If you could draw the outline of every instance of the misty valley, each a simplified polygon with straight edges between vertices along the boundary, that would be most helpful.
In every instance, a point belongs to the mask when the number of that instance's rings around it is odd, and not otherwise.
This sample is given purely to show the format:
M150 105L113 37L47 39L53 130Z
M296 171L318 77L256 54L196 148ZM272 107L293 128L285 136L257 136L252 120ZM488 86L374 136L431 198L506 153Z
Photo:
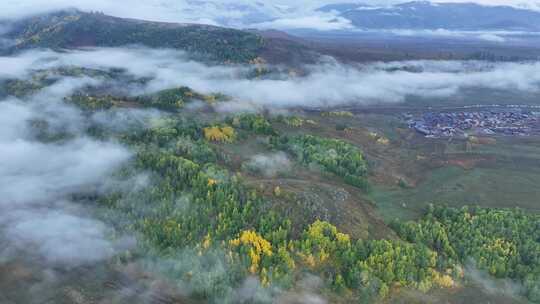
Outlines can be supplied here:
M306 29L288 18L293 8L271 7L276 19L264 19L261 10L268 4L220 7L227 4L189 3L188 15L198 10L219 11L217 21L178 23L152 18L124 18L89 9L85 0L72 6L25 13L7 4L12 16L0 15L0 304L243 303L540 303L540 47L535 39L539 24L540 12L516 7L420 2L381 7L325 1L301 23L314 20L324 29ZM439 15L450 8L455 16L490 16L495 22L471 22L457 25ZM398 28L435 31L438 37L407 35L394 33ZM439 23L419 22L416 13L426 18L440 17ZM441 37L440 26L460 33ZM272 29L292 22L291 30ZM238 23L237 15L252 17ZM417 47L428 40L430 48Z

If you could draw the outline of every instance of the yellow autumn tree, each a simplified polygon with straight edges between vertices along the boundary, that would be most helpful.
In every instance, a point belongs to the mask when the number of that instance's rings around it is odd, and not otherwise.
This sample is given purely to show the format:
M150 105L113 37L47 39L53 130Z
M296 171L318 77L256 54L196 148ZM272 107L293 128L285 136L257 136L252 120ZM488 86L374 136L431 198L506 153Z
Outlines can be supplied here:
M450 275L446 274L442 274L434 270L431 270L431 272L432 278L434 283L439 286L445 288L451 288L455 286L455 283L453 279Z
M305 264L312 268L315 268L327 262L331 262L335 259L334 255L338 252L347 249L351 247L350 239L349 235L339 232L335 226L325 221L316 220L305 232L303 240L302 240L300 245L301 249L299 255L303 260Z
M207 104L212 104L216 103L217 99L216 100L216 96L212 95L206 95L204 98L205 102L209 103Z
M271 244L261 236L254 231L250 230L242 231L239 238L230 241L231 246L235 247L239 247L247 251L250 262L249 272L253 274L259 273L262 259L266 257L271 257L273 253Z
M210 127L207 127L203 129L204 135L206 140L210 141L219 142L233 142L236 136L236 134L234 128L227 126L219 127L221 126L214 126Z
M274 189L274 191L273 191L275 196L279 196L277 197L281 196L282 192L280 187L278 186L277 185Z

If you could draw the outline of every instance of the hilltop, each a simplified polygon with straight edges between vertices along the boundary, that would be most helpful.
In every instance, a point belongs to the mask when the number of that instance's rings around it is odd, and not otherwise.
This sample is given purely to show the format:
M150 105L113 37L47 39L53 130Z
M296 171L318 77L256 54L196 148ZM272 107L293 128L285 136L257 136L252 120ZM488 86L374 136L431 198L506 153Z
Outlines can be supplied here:
M28 18L14 23L7 37L17 41L10 51L15 51L36 48L68 49L83 47L116 47L130 45L141 45L153 48L170 48L186 51L201 58L223 62L246 62L257 57L259 50L263 47L264 39L259 35L244 31L208 25L167 23L120 18L93 12L83 12L76 10L65 10L57 12Z

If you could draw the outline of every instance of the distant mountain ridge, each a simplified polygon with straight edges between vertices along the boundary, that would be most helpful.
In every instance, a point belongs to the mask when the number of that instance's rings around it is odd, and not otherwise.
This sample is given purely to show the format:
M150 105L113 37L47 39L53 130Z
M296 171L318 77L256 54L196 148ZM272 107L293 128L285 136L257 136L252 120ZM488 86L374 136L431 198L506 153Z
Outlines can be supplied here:
M165 48L181 50L189 54L190 58L212 64L226 63L281 64L297 68L305 64L315 64L321 59L321 55L328 55L347 62L352 61L426 59L466 59L515 60L519 58L529 60L538 58L534 44L525 44L532 47L524 50L522 45L501 44L496 51L490 41L488 51L484 50L487 42L481 41L472 44L468 41L463 42L458 39L444 38L436 41L429 37L398 39L392 36L380 35L376 30L373 35L368 31L365 37L355 31L339 33L330 31L327 36L317 36L317 32L285 32L253 29L241 30L208 25L156 22L114 17L99 13L82 12L77 10L64 10L15 21L0 20L0 55L8 55L35 48L47 48L55 50L72 49L83 47L120 47L138 45L153 48ZM411 7L434 6L423 2L412 2L397 6L383 8L363 5L358 3L340 4L323 7L319 10L334 11L344 15L366 12L380 15L385 10L395 11L396 7ZM490 18L481 23L492 29L505 30L522 27L521 22L509 19ZM390 23L381 25L374 22L370 23L371 29L385 28L390 29L400 28L389 18L383 18ZM394 49L387 48L388 43L393 43ZM404 23L402 27L411 27L411 23ZM410 11L413 9L397 9L403 11ZM434 25L437 29L442 26Z
M355 27L366 29L413 29L432 30L441 29L471 31L506 30L511 31L540 31L540 12L506 6L486 6L473 3L433 3L426 1L414 1L386 7L377 7L359 3L344 3L327 5L317 9L322 12L328 12L333 11L338 12L339 16L349 19Z
M32 17L13 23L5 37L16 42L10 51L15 51L36 48L66 49L81 47L116 47L136 44L154 48L171 48L185 51L205 59L223 62L245 62L255 59L263 45L264 39L259 35L244 31L207 25L154 22L114 17L98 13L83 12L76 10L65 10L58 12Z

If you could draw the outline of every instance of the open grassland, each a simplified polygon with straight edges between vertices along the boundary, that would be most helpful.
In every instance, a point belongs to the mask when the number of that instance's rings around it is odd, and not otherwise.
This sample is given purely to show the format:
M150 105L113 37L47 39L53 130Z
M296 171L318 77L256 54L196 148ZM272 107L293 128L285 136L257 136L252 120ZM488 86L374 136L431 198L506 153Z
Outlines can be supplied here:
M381 215L387 220L396 218L405 219L413 218L421 214L430 203L446 204L454 206L475 205L486 207L517 207L533 211L540 211L537 197L540 197L540 189L537 184L540 179L540 138L530 137L500 137L488 140L483 140L479 143L465 140L427 139L417 135L408 130L399 129L389 130L387 126L380 128L382 134L393 139L387 149L365 149L371 163L375 165L372 190L368 197L376 204ZM360 136L356 136L352 142L360 142ZM379 120L381 125L384 121Z

